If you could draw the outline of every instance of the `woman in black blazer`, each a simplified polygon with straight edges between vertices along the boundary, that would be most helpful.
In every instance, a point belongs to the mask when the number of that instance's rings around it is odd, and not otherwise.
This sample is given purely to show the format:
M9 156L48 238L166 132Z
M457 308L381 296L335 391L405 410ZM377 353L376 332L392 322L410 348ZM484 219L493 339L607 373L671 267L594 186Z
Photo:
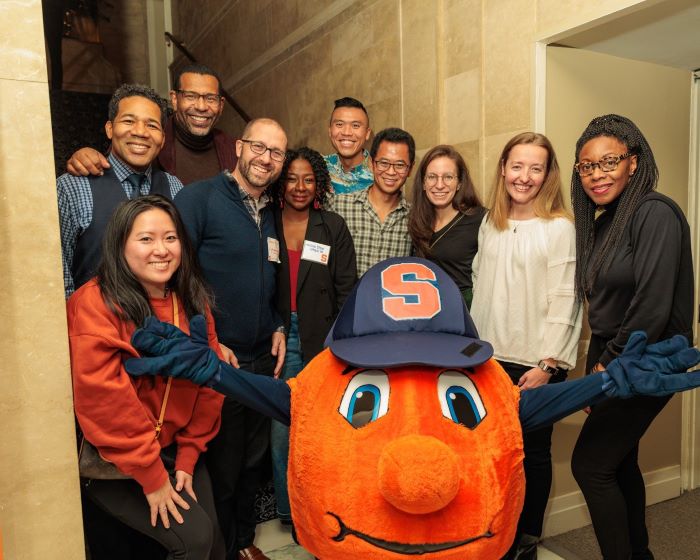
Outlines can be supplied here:
M325 162L319 153L305 146L297 150L289 150L280 177L270 191L276 204L275 218L280 246L280 268L277 281L277 307L283 318L288 333L287 348L282 375L283 380L295 377L308 362L323 349L324 340L343 303L357 280L356 259L353 241L343 218L337 214L320 209L330 188L330 178ZM288 428L280 423L272 421L271 446L278 515L283 523L292 521L286 483L288 447Z

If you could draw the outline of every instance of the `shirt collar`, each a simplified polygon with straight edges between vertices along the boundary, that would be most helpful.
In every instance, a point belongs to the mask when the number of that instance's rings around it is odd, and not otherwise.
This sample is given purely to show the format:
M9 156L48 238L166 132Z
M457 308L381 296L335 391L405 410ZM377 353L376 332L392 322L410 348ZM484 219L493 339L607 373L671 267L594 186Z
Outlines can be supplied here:
M108 160L118 180L121 182L125 181L128 176L134 173L140 173L132 168L125 162L118 157L113 151L108 156ZM152 169L152 165L149 165L147 169L143 172L146 176L149 182L151 182Z
M353 197L355 201L371 206L371 203L369 202L368 195L370 189L372 185L370 187L361 190L348 195ZM402 209L408 211L410 208L410 204L404 195L402 186L402 190L400 192L400 197L397 206L393 211L398 209Z
M365 149L363 149L363 159L360 163L353 167L345 173L351 173L355 172L364 167L371 169L371 160L369 152ZM339 166L345 171L342 167L342 163L338 153L334 153L327 156L329 164L336 166Z
M366 149L364 150L363 151L364 157L363 161L354 168L352 169L356 169L363 166L369 169L371 169L371 158L369 153Z
M266 190L257 200L241 186L230 171L226 170L224 173L230 182L231 182L237 187L241 200L244 201L249 200L256 204L257 207L261 207L267 205L271 199Z
M398 204L397 208L402 208L406 210L410 210L410 204L404 195L403 190L402 190L400 194L399 204Z
M357 202L361 202L365 204L369 204L368 197L369 186L368 188L362 189L348 194L343 196L351 196L353 200Z

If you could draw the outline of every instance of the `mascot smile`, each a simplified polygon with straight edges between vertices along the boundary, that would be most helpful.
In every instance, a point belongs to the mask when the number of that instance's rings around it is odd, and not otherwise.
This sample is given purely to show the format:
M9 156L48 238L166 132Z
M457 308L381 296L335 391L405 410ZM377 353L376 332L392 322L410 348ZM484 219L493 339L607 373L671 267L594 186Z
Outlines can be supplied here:
M152 317L133 335L132 343L143 357L126 361L126 369L133 375L156 374L185 378L211 387L290 426L288 486L293 519L301 545L323 560L398 559L417 555L430 560L501 559L512 543L524 497L522 433L559 420L582 408L611 397L625 398L636 394L663 395L700 386L699 375L682 373L700 361L700 353L679 336L647 347L644 333L633 333L623 354L601 374L521 392L492 358L492 345L480 339L457 287L441 268L422 258L390 259L372 267L360 280L341 311L326 340L326 348L297 377L286 382L244 372L218 360L208 346L204 318L190 319L191 336Z

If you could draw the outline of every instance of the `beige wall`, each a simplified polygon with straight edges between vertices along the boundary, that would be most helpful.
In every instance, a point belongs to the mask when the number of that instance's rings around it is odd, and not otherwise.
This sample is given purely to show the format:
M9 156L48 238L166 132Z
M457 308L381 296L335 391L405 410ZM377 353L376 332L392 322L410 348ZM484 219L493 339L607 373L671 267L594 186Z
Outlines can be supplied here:
M627 116L635 122L646 136L653 150L660 173L659 190L674 199L687 214L688 208L688 190L691 72L607 55L584 50L547 46L546 133L554 144L562 171L562 182L569 186L574 162L575 142L590 120L598 114L615 113ZM604 84L600 87L590 87L591 76L603 76Z
M83 559L83 548L65 312L62 281L47 79L40 0L21 2L0 2L0 248L0 269L3 281L0 285L0 342L0 428L3 434L0 449L0 528L6 560Z
M420 154L441 141L453 144L464 154L482 196L487 193L501 147L513 134L534 127L533 111L534 41L603 18L622 10L633 10L648 2L619 0L293 0L266 2L241 2L234 0L173 0L173 29L200 61L220 71L225 87L250 115L276 117L288 130L292 146L306 143L325 153L331 150L326 131L333 100L346 95L357 97L369 108L373 130L402 125L415 136ZM241 132L244 123L227 107L221 125L231 133Z
M575 142L593 116L608 113L618 113L629 117L640 127L653 149L660 172L659 190L672 197L687 214L688 196L688 155L691 81L691 72L576 49L547 46L546 132L557 150L564 185L569 185L574 161ZM681 463L681 398L676 396L656 420L643 440L640 453L642 469L646 473ZM577 486L570 473L569 458L584 416L577 415L556 427L555 480L555 494L577 491ZM590 87L591 79L596 80L596 87Z

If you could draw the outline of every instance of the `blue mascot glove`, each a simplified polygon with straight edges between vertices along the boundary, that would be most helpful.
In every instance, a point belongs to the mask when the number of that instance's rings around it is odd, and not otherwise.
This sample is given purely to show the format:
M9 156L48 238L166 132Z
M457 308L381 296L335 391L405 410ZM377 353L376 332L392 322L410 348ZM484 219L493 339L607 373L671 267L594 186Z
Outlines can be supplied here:
M136 330L132 336L131 343L143 357L126 359L125 366L128 373L135 376L146 375L161 375L187 379L196 384L205 384L219 371L220 361L215 352L209 347L206 320L202 315L196 315L189 321L190 337L174 325L162 322L154 317L147 317L143 327Z
M603 389L609 397L628 398L635 395L665 396L700 386L700 372L688 374L681 373L700 362L700 351L693 347L689 347L688 341L684 336L678 335L666 340L647 346L647 335L641 331L636 331L631 334L622 354L610 363L602 374L604 382Z

